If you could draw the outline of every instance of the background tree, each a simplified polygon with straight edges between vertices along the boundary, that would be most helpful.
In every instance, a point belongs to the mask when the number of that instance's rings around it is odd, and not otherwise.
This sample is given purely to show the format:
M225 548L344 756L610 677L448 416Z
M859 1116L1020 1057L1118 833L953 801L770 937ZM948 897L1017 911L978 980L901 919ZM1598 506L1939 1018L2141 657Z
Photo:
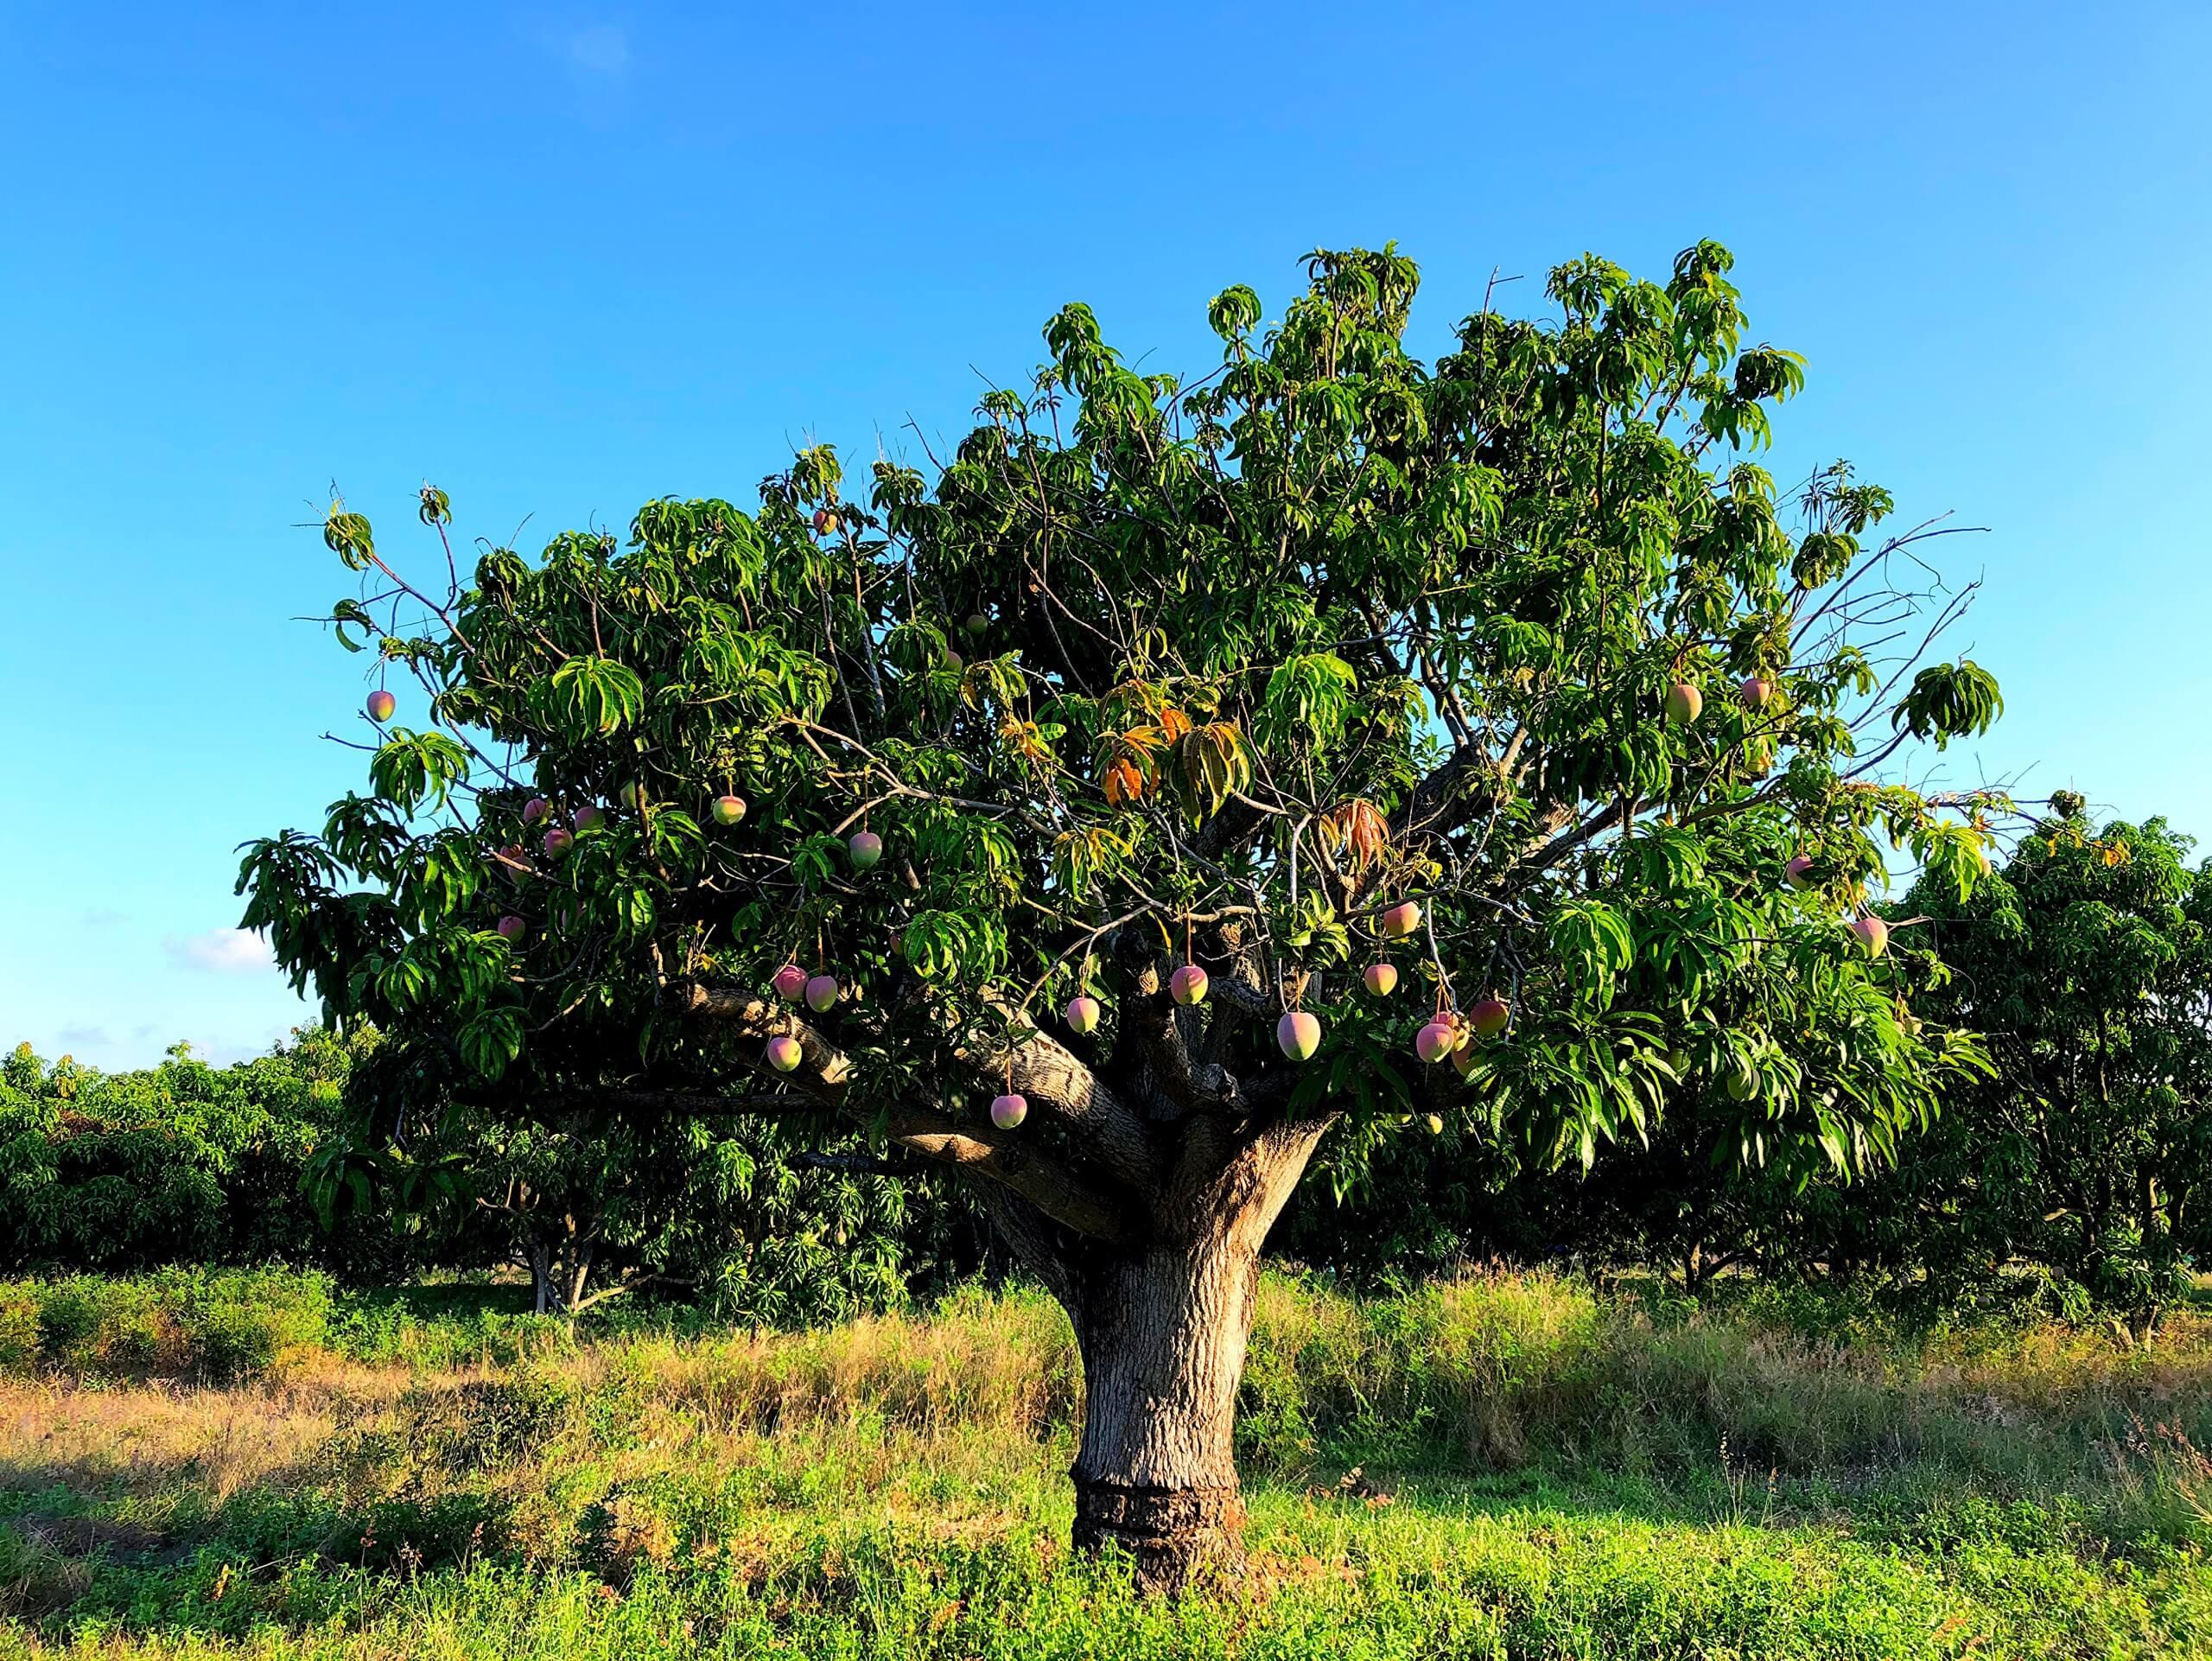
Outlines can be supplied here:
M908 1278L931 1271L925 1233L907 1238L906 1187L854 1136L829 1151L798 1148L785 1126L739 1115L685 1117L671 1125L578 1104L538 1116L489 1112L449 1088L442 1056L387 1045L353 1073L351 1112L312 1161L306 1182L327 1225L344 1219L407 1236L419 1260L465 1269L516 1264L530 1273L537 1313L570 1314L644 1288L683 1293L731 1318L770 1324L836 1320L904 1301Z
M2140 1340L2183 1287L2194 1256L2203 1249L2212 1177L2212 886L2183 863L2191 844L2158 819L2092 830L2081 797L2061 793L2054 814L2022 837L1998 877L1962 899L1955 889L1923 882L1905 899L1905 908L1929 913L1924 947L1950 971L1929 1010L1985 1032L1997 1070L1985 1083L1953 1093L1929 1172L1894 1179L1897 1235L1942 1263L1940 1215L1975 1267L2019 1257L2060 1270Z
M22 1044L0 1064L0 1269L45 1265L120 1270L181 1262L318 1263L353 1275L389 1274L403 1265L396 1254L363 1238L334 1239L321 1232L300 1181L320 1142L343 1119L343 1085L363 1046L359 1039L308 1028L270 1054L218 1070L177 1045L157 1068L106 1074L64 1059L49 1067Z
M978 425L932 474L880 461L863 505L823 448L765 481L757 514L719 500L648 503L630 536L561 535L535 564L503 548L429 586L404 579L361 515L334 504L324 539L363 580L332 621L376 663L370 792L247 853L245 919L340 1021L371 1020L483 1111L544 1122L581 1108L675 1142L679 1116L750 1111L808 1127L838 1121L969 1178L1007 1244L1068 1308L1087 1375L1075 1536L1125 1546L1154 1585L1234 1547L1240 1520L1230 1425L1263 1238L1325 1135L1341 1181L1416 1114L1573 1159L1643 1131L1676 1079L1725 1076L1741 1147L1811 1144L1844 1165L1880 1156L1972 1047L1901 1015L1908 981L1858 909L1890 839L1963 885L1980 858L1979 799L1934 800L1878 780L1904 745L1982 730L1999 709L1994 683L1971 663L1914 668L1912 650L1955 610L1892 579L1917 531L1876 541L1890 499L1835 467L1810 481L1792 535L1768 474L1744 458L1802 376L1790 353L1749 347L1725 250L1701 243L1659 284L1586 257L1553 273L1548 321L1472 315L1433 366L1405 349L1416 268L1392 250L1320 254L1279 324L1240 286L1211 305L1223 361L1192 383L1128 369L1080 304L1055 315L1033 386L987 394ZM448 499L426 487L419 517L444 540ZM1867 655L1918 620L1900 656Z

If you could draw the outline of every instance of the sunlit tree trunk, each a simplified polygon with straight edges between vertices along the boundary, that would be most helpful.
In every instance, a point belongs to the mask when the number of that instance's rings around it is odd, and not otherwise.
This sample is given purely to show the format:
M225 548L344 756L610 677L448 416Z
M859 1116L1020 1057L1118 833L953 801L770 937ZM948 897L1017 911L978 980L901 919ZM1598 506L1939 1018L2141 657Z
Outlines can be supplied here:
M1011 1247L1039 1272L1069 1313L1084 1372L1086 1409L1073 1476L1076 1505L1072 1543L1078 1550L1118 1550L1128 1556L1146 1591L1176 1592L1211 1569L1233 1569L1242 1561L1244 1512L1234 1455L1236 1407L1256 1301L1261 1245L1326 1129L1327 1119L1287 1124L1219 1142L1201 1133L1154 1202L1141 1238L1120 1245L1071 1238L1003 1199L991 1209Z
M1236 1403L1254 1311L1259 1268L1256 1250L1211 1236L1187 1246L1166 1245L1107 1255L1081 1273L1074 1319L1085 1380L1086 1404L1080 1448L1072 1472L1077 1496L1073 1542L1078 1550L1117 1546L1132 1558L1141 1582L1154 1589L1179 1588L1208 1564L1231 1565L1240 1557L1243 1514L1233 1449Z

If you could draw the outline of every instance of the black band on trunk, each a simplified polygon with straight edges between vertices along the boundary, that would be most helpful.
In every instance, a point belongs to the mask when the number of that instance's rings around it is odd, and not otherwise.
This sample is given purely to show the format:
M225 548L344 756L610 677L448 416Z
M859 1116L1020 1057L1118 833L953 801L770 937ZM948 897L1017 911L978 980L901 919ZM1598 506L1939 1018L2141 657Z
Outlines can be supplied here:
M1076 1527L1079 1537L1088 1532L1095 1538L1111 1534L1135 1550L1143 1544L1168 1542L1195 1534L1235 1532L1244 1520L1240 1489L1234 1485L1172 1488L1119 1483L1075 1477Z

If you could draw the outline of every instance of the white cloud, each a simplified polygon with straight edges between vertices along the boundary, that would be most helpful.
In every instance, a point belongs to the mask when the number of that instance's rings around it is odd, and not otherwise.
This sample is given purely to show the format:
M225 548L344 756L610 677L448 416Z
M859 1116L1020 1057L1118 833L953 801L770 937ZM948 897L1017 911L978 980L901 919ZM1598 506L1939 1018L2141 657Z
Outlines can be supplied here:
M273 966L273 957L267 940L260 934L241 929L219 928L185 937L170 936L163 941L164 950L180 965L195 970L227 974L246 974L264 971Z
M114 926L128 920L127 914L115 909L99 908L86 912L81 918L82 926L90 928L103 928Z
M103 1026L69 1026L62 1028L58 1034L59 1042L73 1048L105 1047L110 1042L108 1030Z

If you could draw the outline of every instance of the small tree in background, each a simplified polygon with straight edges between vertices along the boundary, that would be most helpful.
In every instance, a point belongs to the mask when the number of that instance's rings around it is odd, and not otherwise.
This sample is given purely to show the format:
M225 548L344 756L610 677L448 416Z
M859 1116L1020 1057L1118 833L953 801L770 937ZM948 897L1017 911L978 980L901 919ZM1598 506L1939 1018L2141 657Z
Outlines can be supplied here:
M2060 793L2053 814L2022 837L1999 875L1966 897L1932 881L1916 886L1905 906L1930 914L1925 945L1949 971L1928 1009L1939 1018L1968 1023L1986 1034L1996 1071L1985 1083L1951 1094L1938 1149L1947 1182L1932 1193L1903 1180L1897 1186L1916 1204L1908 1234L1927 1235L1933 1210L1960 1218L1964 1238L1988 1262L2018 1255L2061 1271L2141 1340L2184 1286L2193 1257L2206 1244L2212 1185L2212 884L2183 864L2191 844L2158 819L2092 830L2081 797Z
M1802 491L1793 534L1769 475L1745 458L1802 375L1790 353L1748 347L1726 251L1700 244L1658 284L1588 257L1553 273L1548 321L1476 313L1433 366L1405 350L1416 268L1393 251L1321 253L1280 324L1242 287L1211 303L1222 361L1193 382L1128 369L1080 304L1053 317L1033 385L986 396L980 424L928 474L884 461L858 501L827 448L766 480L755 514L721 500L650 502L629 537L563 534L534 563L502 547L431 586L404 577L361 515L334 505L324 539L364 581L332 620L378 664L370 792L247 852L245 919L340 1021L375 1021L430 1097L539 1123L584 1109L683 1156L682 1117L745 1112L849 1127L969 1180L1007 1244L1069 1310L1087 1376L1074 1531L1079 1545L1121 1544L1156 1586L1234 1549L1241 1518L1230 1427L1264 1236L1325 1136L1338 1181L1427 1119L1571 1161L1643 1133L1675 1081L1719 1081L1736 1144L1755 1155L1808 1145L1842 1168L1885 1156L1972 1044L1904 1013L1916 983L1860 914L1889 840L1963 888L1980 861L1982 798L1933 799L1880 780L1902 745L1983 731L2000 705L1979 667L1869 658L1872 640L1924 640L1956 610L1892 578L1919 531L1879 539L1890 499L1834 467ZM420 519L442 541L449 504L426 487Z
M388 1047L354 1072L351 1111L311 1161L306 1184L324 1221L391 1231L410 1240L417 1259L466 1269L512 1263L530 1272L536 1312L570 1315L641 1289L677 1289L731 1319L772 1324L831 1321L902 1302L909 1275L929 1268L905 1237L906 1189L853 1137L829 1153L798 1148L786 1127L743 1116L686 1116L671 1125L579 1105L534 1117L496 1112L441 1090L423 1099L400 1047Z

